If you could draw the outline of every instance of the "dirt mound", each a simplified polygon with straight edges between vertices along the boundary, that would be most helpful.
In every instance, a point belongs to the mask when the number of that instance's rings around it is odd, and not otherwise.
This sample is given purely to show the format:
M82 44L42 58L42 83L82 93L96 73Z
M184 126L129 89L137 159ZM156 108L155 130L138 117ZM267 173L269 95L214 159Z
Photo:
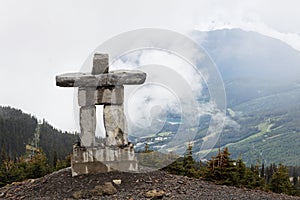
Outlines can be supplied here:
M299 197L293 197L281 194L270 193L257 190L253 190L242 188L238 188L218 185L198 179L172 175L162 171L158 171L146 173L134 173L112 172L104 174L79 176L77 177L71 177L71 168L67 168L38 179L25 181L20 183L15 183L0 189L0 199L70 199L132 199L199 199L245 199L249 200L266 199L274 200L287 199L300 199Z

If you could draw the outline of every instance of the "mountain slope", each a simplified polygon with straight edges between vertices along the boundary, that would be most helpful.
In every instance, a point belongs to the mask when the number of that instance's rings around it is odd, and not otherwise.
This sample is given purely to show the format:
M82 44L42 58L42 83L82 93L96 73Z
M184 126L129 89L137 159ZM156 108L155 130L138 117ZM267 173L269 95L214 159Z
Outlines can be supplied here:
M3 151L3 148L10 158L21 156L25 153L25 146L33 139L36 127L38 122L36 118L32 116L28 115L24 113L20 110L7 107L0 107L0 144Z
M223 80L226 93L227 103L227 116L229 116L231 121L224 127L221 138L215 147L216 149L219 144L223 147L228 146L234 160L240 156L249 164L255 164L258 160L268 165L273 162L291 165L300 165L300 161L299 157L300 149L298 137L300 133L300 53L281 41L253 32L245 31L238 29L225 29L216 31L204 32L194 31L192 35L205 49L216 65L219 70ZM141 141L135 141L143 148L145 143L150 144L151 148L156 149L172 140L177 130L178 126L171 125L171 121L180 124L180 116L178 119L172 118L167 119L166 126L157 134ZM203 116L198 127L190 127L186 132L197 130L197 134L194 140L194 153L198 155L210 121L210 116ZM213 152L205 157L207 158L216 153ZM167 133L167 136L161 137L162 133Z
M286 44L279 40L264 36L254 32L245 31L238 29L234 29L228 30L226 29L209 32L197 32L193 34L205 34L205 39L201 44L207 51L217 66L225 83L226 94L227 94L229 106L255 98L287 90L294 86L300 82L300 53Z
M23 113L21 110L9 107L0 107L0 144L2 155L0 159L0 164L3 157L8 157L14 159L26 153L26 145L35 145L36 138L38 138L38 147L42 148L46 155L50 164L52 162L55 153L58 159L63 159L72 152L72 146L77 140L77 135L71 134L55 129L44 120L40 123L38 123L37 119L30 115Z
M248 164L255 163L259 160L267 163L274 162L281 162L292 165L300 164L299 155L300 151L299 144L300 125L299 121L300 117L300 54L289 46L279 40L264 36L254 32L248 32L237 29L215 31L199 34L206 34L206 37L202 44L215 62L219 70L224 81L229 111L228 114L240 125L240 129L224 129L221 141L222 146L228 145L235 158L241 155Z

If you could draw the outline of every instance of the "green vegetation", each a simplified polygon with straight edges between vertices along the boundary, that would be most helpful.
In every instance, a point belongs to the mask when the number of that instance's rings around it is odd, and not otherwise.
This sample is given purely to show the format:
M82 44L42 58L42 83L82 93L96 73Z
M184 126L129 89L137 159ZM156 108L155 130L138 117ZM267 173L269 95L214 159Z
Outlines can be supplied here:
M65 167L70 165L70 156L73 144L77 141L77 137L75 134L71 134L57 130L50 125L44 120L39 123L35 117L24 113L20 110L8 107L0 107L0 187L10 183L43 176L51 172Z
M300 110L299 97L299 88L291 88L290 90L249 100L239 104L232 105L231 109L237 114L232 118L242 127L238 130L225 130L224 135L221 141L221 146L228 146L232 152L232 156L236 158L241 154L243 155L243 159L247 162L247 165L254 163L258 160L266 160L287 165L299 165L299 155L300 151L299 144L300 139L299 136L299 116Z
M274 171L271 177L269 185L269 188L273 191L277 193L280 193L293 194L292 188L293 188L291 183L289 179L288 171L287 167L284 166L280 164Z
M26 147L33 148L42 148L46 156L48 164L52 166L55 160L64 160L67 155L71 154L73 144L78 140L76 135L61 131L54 128L50 125L44 120L40 122L34 117L30 115L24 113L20 110L9 107L0 107L0 147L2 151L6 153L8 157L14 160L26 154ZM0 155L0 166L4 161Z
M138 151L136 155L140 166L147 167L155 169L159 169L167 165L168 165L178 158L178 156L174 154L166 154L155 151L149 149L149 146L146 142L145 147L146 148L142 151Z
M29 115L25 114L20 110L15 109L8 107L0 107L0 147L5 149L9 157L18 157L25 154L25 147L34 137L35 130L38 123L36 118ZM2 160L0 160L1 165Z
M247 167L241 158L234 160L230 158L230 153L226 147L221 152L220 148L217 155L212 157L207 163L198 162L193 159L192 154L192 147L190 144L187 149L187 153L183 157L178 159L170 165L162 169L174 174L198 178L202 178L220 184L235 186L240 187L254 188L263 190L272 191L278 193L283 193L291 195L298 195L300 191L297 171L293 168L293 182L292 184L289 178L288 168L281 164L278 166L272 164L265 169L264 163L260 167L257 163L255 166Z
M162 169L167 171L173 174L185 176L194 177L198 178L201 177L201 172L199 171L199 167L201 166L197 166L197 164L201 165L201 163L198 163L193 159L192 154L192 147L193 146L189 145L185 154L184 157L181 157L177 159L171 164L164 168Z
M57 160L54 166L49 166L45 153L40 149L37 151L28 153L25 155L18 158L14 160L10 159L5 152L1 152L1 156L3 161L0 167L0 187L1 187L14 182L19 182L27 179L31 179L38 178L44 176L49 173L66 167L70 166L70 156L67 156L65 160Z
M300 112L300 106L292 110L287 117L285 112L275 112L261 107L255 108L256 103L249 107L249 102L238 109L236 108L230 111L232 116L241 126L240 135L238 135L231 129L224 129L226 137L221 139L220 146L228 146L233 153L229 153L228 148L224 148L222 152L219 148L215 148L210 155L211 159L206 163L199 161L195 161L193 157L193 151L197 152L200 149L194 149L190 144L186 152L182 158L174 154L165 154L150 150L148 144L146 150L139 153L140 164L146 167L152 167L159 168L171 164L163 169L169 171L170 173L192 177L201 178L212 181L218 184L223 184L241 187L254 188L295 195L300 195L300 185L298 180L300 173L300 167L287 167L281 164L277 166L273 164L265 167L266 159L291 165L297 164L300 153L299 142L299 129L295 129L295 124L299 124L297 118ZM8 107L0 107L0 186L30 178L36 178L70 165L70 154L72 150L72 146L77 140L77 135L71 134L55 129L44 120L40 122L33 116L25 114L20 110L15 109ZM199 142L206 132L205 127L202 127L196 138ZM172 132L168 131L158 134L158 136L163 137L172 136ZM256 115L257 109L260 109L260 116ZM259 161L263 164L249 165ZM243 154L243 160L238 156ZM196 141L196 147L200 147ZM247 161L247 165L243 161Z

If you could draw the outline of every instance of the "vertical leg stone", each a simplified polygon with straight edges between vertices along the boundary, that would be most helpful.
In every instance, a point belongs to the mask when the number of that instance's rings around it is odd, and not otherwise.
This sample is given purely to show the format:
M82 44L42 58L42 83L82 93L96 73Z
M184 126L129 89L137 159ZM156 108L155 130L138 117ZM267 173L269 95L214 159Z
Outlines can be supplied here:
M96 106L92 105L94 106L84 106L80 107L80 119L81 137L80 136L82 145L87 147L96 145L95 144L95 139L96 121Z
M128 141L127 136L128 138L126 119L125 117L123 105L104 105L103 113L104 117L104 123L106 130L106 142L108 146L120 146L127 145Z

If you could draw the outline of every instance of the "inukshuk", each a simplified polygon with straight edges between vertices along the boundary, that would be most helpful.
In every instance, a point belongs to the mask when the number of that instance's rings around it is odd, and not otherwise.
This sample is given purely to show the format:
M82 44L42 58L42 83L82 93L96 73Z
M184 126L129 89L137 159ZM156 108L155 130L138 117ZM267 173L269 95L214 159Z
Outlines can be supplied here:
M109 71L109 59L108 54L95 54L93 60L92 73L69 73L56 76L56 85L62 87L78 87L78 103L80 107L79 115L81 134L80 132L81 146L76 146L73 151L72 164L72 175L86 174L110 171L115 168L121 170L129 171L137 169L137 163L132 163L135 161L134 152L128 150L128 140L127 125L123 107L124 99L124 85L143 84L146 78L146 73L136 70L123 70ZM96 105L104 105L103 112L104 125L106 133L105 143L99 145L95 143L96 120Z

